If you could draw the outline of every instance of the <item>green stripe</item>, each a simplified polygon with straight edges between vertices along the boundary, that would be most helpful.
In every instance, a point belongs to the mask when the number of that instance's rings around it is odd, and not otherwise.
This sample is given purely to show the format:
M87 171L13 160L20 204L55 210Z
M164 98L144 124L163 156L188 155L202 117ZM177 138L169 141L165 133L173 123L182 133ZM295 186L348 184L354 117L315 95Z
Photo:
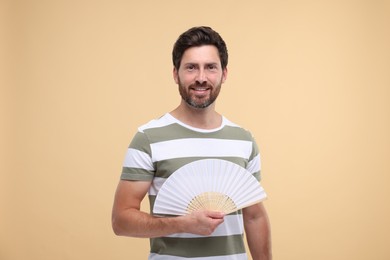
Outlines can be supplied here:
M261 179L261 172L259 171L255 172L253 175L260 183Z
M172 124L164 127L152 128L144 130L144 132L153 143L172 140L186 138L213 138L220 139L237 140L252 141L252 137L250 133L243 129L238 127L226 126L220 130L213 132L198 132L184 127L178 124Z
M150 142L145 134L140 132L137 132L131 142L129 146L129 148L140 150L141 147L142 149L141 151L146 153L150 155L151 153Z
M186 158L180 158L157 162L157 167L158 171L156 173L139 168L122 167L121 179L126 180L135 180L150 181L154 177L168 178L171 174L186 164L192 162L196 160L205 159L204 157L195 158L193 157ZM245 159L234 157L219 157L216 159L221 159L229 161L237 164L245 168L247 163ZM253 174L256 179L260 180L260 171Z
M239 165L244 168L246 168L248 163L249 162L245 159L240 157L187 157L183 158L175 158L167 160L158 161L156 165L156 166L158 170L155 174L156 174L155 177L167 178L174 172L183 166L189 163L193 162L197 160L210 159L219 159L228 161Z
M122 167L122 173L120 178L123 180L133 180L146 181L150 181L153 179L154 175L154 173L146 170L145 169L126 167Z
M256 156L259 154L259 149L257 145L257 144L253 138L252 141L253 139L252 146L252 152L249 158L249 162L250 161Z
M222 237L211 237L189 238L174 238L168 237L151 239L151 252L159 254L176 256L187 257L189 258L194 257L220 256L224 255L239 254L245 253L245 248L242 235L232 235L234 236Z

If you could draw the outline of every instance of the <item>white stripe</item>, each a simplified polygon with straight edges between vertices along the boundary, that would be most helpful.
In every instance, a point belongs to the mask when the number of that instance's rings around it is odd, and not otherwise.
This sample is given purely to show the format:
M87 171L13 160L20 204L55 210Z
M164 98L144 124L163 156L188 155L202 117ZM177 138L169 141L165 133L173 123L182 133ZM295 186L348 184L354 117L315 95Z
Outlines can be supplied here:
M151 144L153 162L175 158L196 157L208 157L217 156L219 157L224 156L239 157L248 159L252 150L252 142L248 141L233 140L213 139L204 138L204 139L189 138L187 139L179 139Z
M164 183L167 179L165 178L158 177L154 177L153 180L152 184L149 190L149 195L155 195L153 196L157 195L158 192Z
M148 154L138 150L129 147L126 153L123 165L124 167L139 168L149 170L154 170L153 165L153 164L149 155Z
M151 253L148 259L151 260L186 260L190 259L197 260L248 260L247 255L248 254L239 254L223 256L202 257L198 257L192 258L181 257L166 255L160 255L153 253Z
M251 160L248 164L247 169L249 172L253 174L253 173L258 172L261 170L261 166L260 155L257 155L256 157Z
M218 226L214 232L209 236L211 237L224 236L236 235L240 235L244 233L243 225L243 219L242 215L228 215L224 217L224 222ZM183 238L195 238L204 237L204 236L188 233L176 233L178 234L173 234L166 237Z

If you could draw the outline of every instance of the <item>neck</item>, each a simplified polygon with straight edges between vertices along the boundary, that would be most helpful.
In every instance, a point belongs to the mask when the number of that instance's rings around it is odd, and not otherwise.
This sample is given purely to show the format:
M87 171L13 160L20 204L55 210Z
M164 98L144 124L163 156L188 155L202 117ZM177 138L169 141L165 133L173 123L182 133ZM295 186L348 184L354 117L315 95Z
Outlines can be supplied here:
M196 109L191 107L186 104L181 103L177 108L170 112L171 115L182 122L193 127L203 129L212 129L220 127L222 123L222 116L215 111L215 104L211 104L209 107L201 109Z

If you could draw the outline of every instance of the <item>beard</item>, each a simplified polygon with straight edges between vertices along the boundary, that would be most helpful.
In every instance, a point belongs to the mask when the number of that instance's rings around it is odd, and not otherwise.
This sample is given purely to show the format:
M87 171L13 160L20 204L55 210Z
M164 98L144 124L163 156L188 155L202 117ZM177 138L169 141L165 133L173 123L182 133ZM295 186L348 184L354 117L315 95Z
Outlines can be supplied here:
M215 87L211 85L206 83L202 84L195 83L190 85L187 87L181 82L179 77L179 92L183 100L190 106L197 109L203 109L208 107L212 104L214 103L218 96L221 88L222 83L218 83ZM200 87L205 87L210 90L209 91L209 95L208 93L207 96L199 96L190 93L192 88L202 88Z

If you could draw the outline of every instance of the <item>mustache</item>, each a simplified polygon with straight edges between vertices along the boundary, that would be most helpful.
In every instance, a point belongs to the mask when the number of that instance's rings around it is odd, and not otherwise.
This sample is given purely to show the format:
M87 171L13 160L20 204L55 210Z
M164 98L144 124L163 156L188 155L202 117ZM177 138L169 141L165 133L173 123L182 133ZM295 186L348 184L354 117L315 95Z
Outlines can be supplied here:
M213 86L207 82L203 82L205 83L194 83L188 86L191 88L201 87L205 87L212 88Z

